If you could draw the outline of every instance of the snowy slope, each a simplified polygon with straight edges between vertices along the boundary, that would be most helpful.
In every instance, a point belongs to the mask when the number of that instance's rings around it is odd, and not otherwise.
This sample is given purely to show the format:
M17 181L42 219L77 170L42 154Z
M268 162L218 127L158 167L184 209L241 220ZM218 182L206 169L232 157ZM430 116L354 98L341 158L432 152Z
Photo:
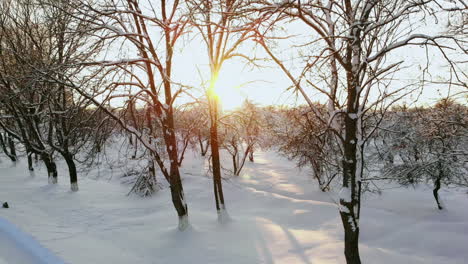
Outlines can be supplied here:
M31 237L20 230L7 220L0 218L0 263L31 264L63 264L63 262L52 254L46 249L40 245Z
M0 165L0 201L8 201L12 208L0 211L0 217L7 219L31 235L67 263L294 263L344 263L341 221L335 203L336 195L320 192L307 172L296 169L294 164L275 154L269 153L257 153L255 163L249 163L240 177L225 179L224 184L227 206L232 222L218 224L212 196L212 181L205 174L204 161L195 154L188 153L182 170L184 187L189 205L191 228L184 232L176 231L177 217L171 203L168 188L164 189L151 198L127 197L129 186L120 184L117 178L121 173L118 169L100 168L100 177L97 181L97 170L91 170L86 178L80 177L80 192L74 193L70 192L64 164L60 162L61 173L58 186L48 186L44 168L39 164L33 178L28 174L23 160L14 167L5 158ZM387 189L382 196L366 195L362 211L361 230L361 256L364 263L465 263L468 258L468 194L460 190L442 191L448 210L440 212L436 209L430 191L424 186L417 189Z

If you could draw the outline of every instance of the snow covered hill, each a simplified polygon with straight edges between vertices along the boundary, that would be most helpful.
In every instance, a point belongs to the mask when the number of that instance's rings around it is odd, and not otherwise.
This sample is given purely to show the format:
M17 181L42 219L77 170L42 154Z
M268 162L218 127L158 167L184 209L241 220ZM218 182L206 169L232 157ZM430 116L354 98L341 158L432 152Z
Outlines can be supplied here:
M103 166L89 171L87 176L81 175L79 193L70 192L64 164L60 163L59 185L48 185L45 169L38 163L34 177L30 176L22 159L14 166L4 158L0 164L0 201L8 201L12 208L0 210L0 218L4 218L18 226L67 263L77 264L102 263L137 263L141 264L152 263L292 263L311 264L344 263L343 250L343 231L335 202L337 194L320 192L307 172L298 170L293 163L271 152L256 154L256 163L249 163L239 177L226 179L224 184L227 207L232 221L220 224L217 220L212 191L212 182L204 170L204 161L195 154L188 153L183 169L183 181L188 203L191 226L186 232L177 232L177 217L170 200L170 194L167 187L150 198L141 198L134 195L126 196L130 187L119 183L118 176L120 171ZM468 258L468 196L464 190L444 190L441 194L448 208L444 211L437 211L430 190L423 186L416 189L386 189L382 195L366 194L363 204L361 224L361 256L364 263L465 263ZM0 263L8 263L8 259L1 255ZM4 237L0 237L1 244L7 245Z

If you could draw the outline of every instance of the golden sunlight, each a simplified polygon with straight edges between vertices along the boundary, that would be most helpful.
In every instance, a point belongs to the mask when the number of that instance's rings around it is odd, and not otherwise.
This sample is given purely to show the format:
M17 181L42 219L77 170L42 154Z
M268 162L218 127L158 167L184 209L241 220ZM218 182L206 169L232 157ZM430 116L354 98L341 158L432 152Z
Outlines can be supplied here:
M212 79L210 85L208 89L209 96L212 96L218 100L222 109L225 110L232 110L241 106L246 97L247 96L243 95L240 89L241 88L240 80L235 81L226 77L218 76Z

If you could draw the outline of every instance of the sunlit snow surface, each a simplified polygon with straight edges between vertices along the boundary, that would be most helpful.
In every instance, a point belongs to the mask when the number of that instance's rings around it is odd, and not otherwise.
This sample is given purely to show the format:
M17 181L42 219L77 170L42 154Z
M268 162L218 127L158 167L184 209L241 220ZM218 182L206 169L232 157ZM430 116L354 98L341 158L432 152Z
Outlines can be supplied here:
M272 152L258 152L255 157L255 163L247 163L240 177L228 177L223 181L226 203L230 221L218 223L211 178L207 177L203 161L197 154L187 153L182 170L184 188L189 208L190 227L182 233L177 230L178 219L172 205L169 191L167 187L151 198L140 198L134 195L126 196L131 186L121 184L119 179L125 168L130 168L135 161L126 161L113 155L99 167L79 175L79 192L71 192L64 162L59 160L59 183L54 186L48 185L45 168L40 162L36 166L35 177L30 177L23 157L15 167L2 155L0 166L0 201L8 201L12 208L0 210L0 217L6 219L28 233L57 256L70 264L109 263L117 264L140 263L214 263L294 263L309 264L344 263L343 250L343 233L337 205L339 188L336 193L321 193L307 170L299 171L292 163ZM382 196L366 194L362 209L360 250L363 263L465 263L468 258L468 196L465 191L456 189L442 190L441 194L447 206L447 211L437 211L431 190L424 185L415 189L386 189ZM0 233L0 242L5 248L14 246ZM25 257L25 261L12 263L39 263L19 252L18 258ZM4 254L5 250L0 250L0 262L10 263ZM229 160L226 156L225 166L229 168Z

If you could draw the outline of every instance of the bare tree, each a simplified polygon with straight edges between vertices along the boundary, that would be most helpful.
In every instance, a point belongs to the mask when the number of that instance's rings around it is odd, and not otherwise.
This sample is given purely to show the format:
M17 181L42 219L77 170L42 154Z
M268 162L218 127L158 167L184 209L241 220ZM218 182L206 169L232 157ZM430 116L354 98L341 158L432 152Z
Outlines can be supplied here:
M253 11L250 7L251 1L245 0L216 1L202 0L192 0L187 1L190 11L191 23L196 27L201 34L202 38L207 50L208 59L210 70L210 75L207 92L209 106L210 120L210 136L211 158L213 173L214 195L219 219L222 219L223 211L225 211L225 204L221 178L221 170L219 150L220 145L218 139L219 107L219 100L216 91L216 85L220 71L224 63L229 59L235 57L245 58L249 62L253 61L249 57L243 54L238 51L240 45L252 36L252 30L256 22L251 16Z
M10 126L7 121L0 124L12 136L16 138L25 145L29 168L32 172L32 153L41 155L49 174L50 182L57 183L57 171L53 156L54 152L58 152L65 160L68 167L72 192L78 190L78 179L75 156L83 147L87 146L93 135L90 121L94 114L88 115L89 112L98 112L89 110L90 102L85 98L77 95L65 85L63 80L73 78L78 86L85 87L91 84L91 80L82 78L83 67L78 63L93 56L97 53L97 49L90 49L87 45L88 39L86 33L88 24L74 16L73 11L65 2L54 0L11 0L5 2L2 6L4 16L2 20L2 71L2 86L4 93L2 99L6 107L5 111L10 114L16 126Z
M16 139L24 145L28 154L29 169L32 170L32 162L30 152L40 155L48 170L49 183L57 183L57 169L53 157L53 150L47 143L47 137L52 133L48 117L45 113L48 101L52 93L52 89L44 79L40 71L49 68L51 55L50 48L52 44L48 38L47 29L44 18L39 15L40 11L34 6L32 0L12 0L2 2L1 6L0 31L0 86L2 93L0 99L4 107L3 112L10 116L12 123L5 120L0 120L0 126L12 137Z
M439 191L442 185L463 185L466 180L466 170L463 165L467 161L468 155L462 147L467 143L468 115L468 108L445 98L431 108L408 109L400 112L397 121L406 125L391 128L392 134L390 138L391 146L398 145L397 149L391 150L401 158L402 162L395 163L382 168L385 176L403 185L413 185L420 182L429 182L433 184L433 194L438 208L443 209L443 204L440 198Z
M205 140L202 134L203 129L206 128L208 121L208 117L204 113L203 108L193 104L187 104L179 107L176 111L176 125L178 140L178 144L179 154L178 163L180 167L184 159L187 148L195 146L200 143L200 150L203 157L205 155L208 147L204 147L203 141Z
M66 162L69 171L71 190L78 191L78 174L74 156L84 147L88 147L95 129L91 127L93 116L100 110L96 108L90 110L91 102L65 85L64 80L73 80L75 86L79 86L88 91L96 90L92 86L97 84L92 79L86 78L84 73L85 67L80 63L95 57L99 52L100 45L88 45L91 39L87 33L90 29L91 24L80 18L80 14L70 5L65 2L57 0L37 0L36 8L40 9L46 27L50 45L50 55L48 68L40 71L51 90L46 109L49 117L49 124L48 145L62 156Z
M255 148L260 146L262 123L262 119L256 106L246 99L241 108L225 117L222 121L224 129L222 144L223 148L225 148L231 156L233 168L233 174L238 177L248 157L253 163L253 153Z
M159 121L169 160L169 171L164 163L161 154L149 139L156 136L140 132L113 113L106 112L129 132L135 135L147 150L151 152L162 173L169 182L171 187L172 201L179 217L179 229L184 230L188 225L188 210L184 195L178 164L178 155L173 106L175 100L181 90L175 90L172 78L174 48L180 36L184 33L187 22L184 18L183 10L178 1L171 2L161 1L159 6L154 6L151 1L144 3L148 8L141 8L142 2L134 0L124 0L120 1L106 0L92 5L86 1L80 1L77 7L88 22L94 26L94 35L104 42L113 43L128 48L134 56L129 57L123 52L111 56L120 56L119 59L95 61L88 62L88 65L100 68L108 76L112 75L115 77L105 89L107 92L106 101L120 97L128 98L136 103L148 104L150 111L150 118ZM88 98L98 105L103 104L95 98ZM85 95L85 93L75 86L76 90ZM155 131L150 128L144 131Z
M380 109L384 112L394 102L404 96L403 88L391 89L391 83L403 62L389 56L402 47L413 45L422 45L426 47L435 47L446 60L454 76L454 81L465 87L466 74L460 71L455 62L450 56L449 49L461 49L465 55L461 40L452 34L427 35L410 25L418 20L427 20L447 12L460 13L467 7L461 2L448 3L441 1L398 1L370 0L364 1L339 0L335 1L282 1L278 3L266 3L262 11L263 16L271 19L258 32L257 41L290 79L295 89L306 101L313 111L313 104L306 87L311 87L327 96L329 104L329 118L322 120L333 133L342 150L342 188L340 194L340 214L345 232L345 255L347 263L361 263L358 249L359 233L359 222L361 202L361 185L364 168L364 145L376 128L366 128L366 118L370 111ZM298 74L289 69L271 47L269 39L273 23L283 18L291 18L302 22L316 37L309 41L309 45L314 45L315 54L307 57L306 64ZM329 78L321 83L313 79L312 69L328 73ZM339 117L343 122L337 122Z
M284 109L271 114L276 116L268 118L268 125L271 135L279 148L279 151L291 160L295 160L299 167L311 167L313 173L313 177L317 180L320 190L325 191L329 190L333 180L337 178L337 176L340 172L340 166L336 165L340 155L340 150L336 148L332 141L333 139L329 133L324 133L327 126L318 119L315 114L320 113L320 118L325 118L327 114L326 111L326 106L316 103L314 107L314 112L311 111L309 106L299 106L294 108Z
M210 140L209 121L210 123L208 104L203 101L192 110L199 118L195 128L194 133L195 138L193 143L198 145L200 149L200 153L202 157L205 157L209 149L210 145Z
M16 150L14 147L14 143L10 135L9 137L8 133L2 134L4 133L0 133L0 144L3 151L12 162L16 162L17 160ZM2 116L1 118L3 119L7 119L10 117L6 116ZM33 165L29 166L29 169L32 170L32 166ZM8 142L8 146L7 144Z

